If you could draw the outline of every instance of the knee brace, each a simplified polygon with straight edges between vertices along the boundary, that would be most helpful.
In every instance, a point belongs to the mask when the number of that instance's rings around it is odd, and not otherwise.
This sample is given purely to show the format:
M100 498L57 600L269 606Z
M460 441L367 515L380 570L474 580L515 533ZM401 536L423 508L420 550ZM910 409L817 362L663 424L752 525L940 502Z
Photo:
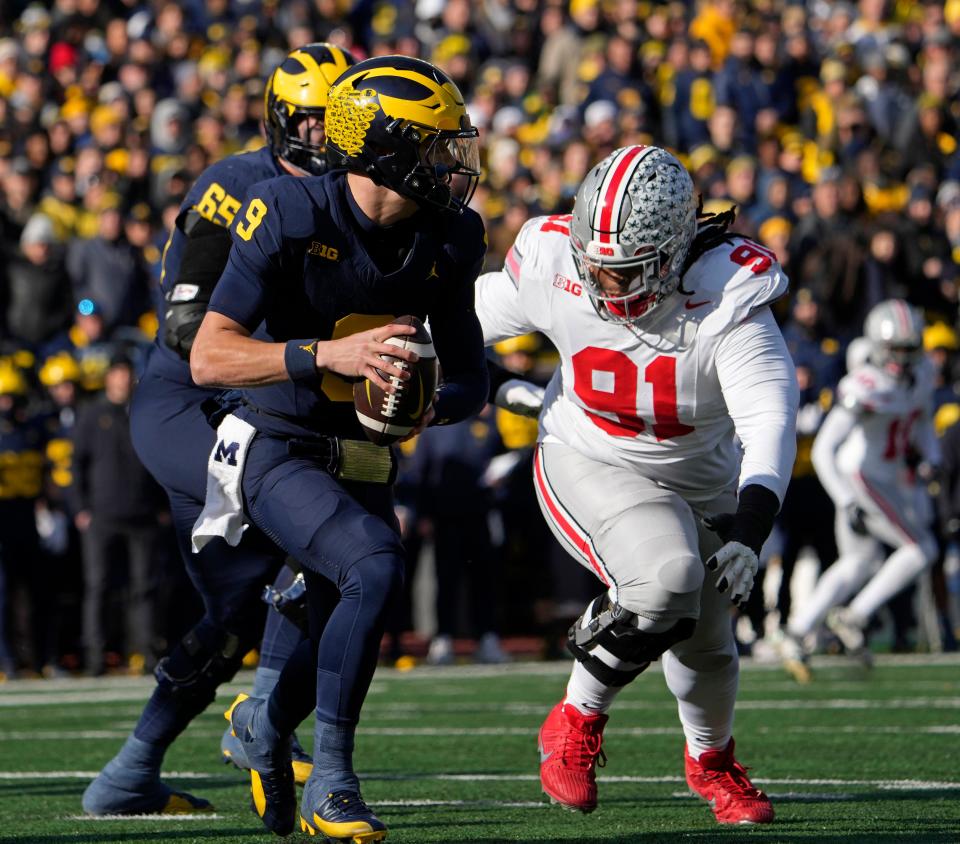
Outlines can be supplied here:
M669 630L655 633L639 630L637 626L637 615L614 602L604 593L592 602L583 616L572 625L568 633L568 648L577 660L598 680L608 686L619 687L628 684L673 645L692 636L697 620L690 618L679 619Z
M168 688L176 697L187 698L205 707L214 700L219 685L232 679L240 667L245 651L238 636L214 627L208 623L201 622L184 636L180 642L170 654L159 661L154 672L159 685Z

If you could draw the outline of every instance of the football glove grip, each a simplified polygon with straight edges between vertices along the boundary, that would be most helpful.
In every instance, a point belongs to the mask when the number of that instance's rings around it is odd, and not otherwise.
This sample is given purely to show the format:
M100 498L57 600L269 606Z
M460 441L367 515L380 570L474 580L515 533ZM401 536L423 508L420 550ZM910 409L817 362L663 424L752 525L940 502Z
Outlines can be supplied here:
M542 408L545 389L523 379L510 379L501 384L497 389L494 402L496 406L515 414L528 417L537 418Z
M706 567L717 575L717 588L721 594L729 594L733 603L742 607L750 595L759 566L758 556L752 549L735 540L727 542L706 561Z

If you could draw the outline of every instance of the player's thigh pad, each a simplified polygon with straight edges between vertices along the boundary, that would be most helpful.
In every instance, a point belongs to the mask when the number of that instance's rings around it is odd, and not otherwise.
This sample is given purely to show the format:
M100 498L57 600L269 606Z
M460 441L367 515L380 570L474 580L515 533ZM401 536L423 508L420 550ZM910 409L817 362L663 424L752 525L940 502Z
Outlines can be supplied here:
M694 671L713 671L724 669L736 660L736 646L730 619L731 602L728 595L721 594L717 588L718 573L706 571L701 591L699 620L691 636L680 641L670 648L670 652L685 667ZM705 560L722 546L722 540L702 524L702 516L734 512L737 506L736 496L731 492L720 495L712 501L697 505L696 527L701 558ZM753 588L760 588L758 583Z
M628 610L656 622L699 617L700 593L706 571L700 556L697 526L691 507L677 494L666 490L631 469L615 467L589 459L563 443L540 443L535 456L535 486L541 509L553 533L572 556L596 574L608 586L611 599Z
M201 409L201 405L212 393L194 386L177 383L153 374L149 365L134 393L130 413L130 427L133 444L140 460L157 481L167 489L183 493L202 503L205 499L208 459L215 442L215 434Z
M243 490L248 512L257 526L303 566L338 582L354 563L369 556L386 553L404 559L399 537L390 526L394 517L386 502L390 502L389 490L383 487L380 496L368 496L362 504L323 469L309 459L288 456L285 440L276 437L257 434L252 442L247 456L243 480Z
M897 548L913 543L922 544L929 533L931 514L928 507L921 512L914 485L901 485L891 481L886 482L869 478L859 472L853 478L857 501L866 514L865 523L871 535L887 545Z

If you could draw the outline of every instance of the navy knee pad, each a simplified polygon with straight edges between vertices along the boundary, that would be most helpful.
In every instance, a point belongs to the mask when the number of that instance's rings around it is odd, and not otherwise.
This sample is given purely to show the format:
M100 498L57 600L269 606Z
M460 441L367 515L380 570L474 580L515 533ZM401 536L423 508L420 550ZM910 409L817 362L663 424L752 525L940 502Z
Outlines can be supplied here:
M171 653L159 661L154 672L159 684L173 693L175 697L188 699L204 707L214 700L219 685L232 679L240 667L247 648L241 637L216 627L207 621L202 621L186 634Z

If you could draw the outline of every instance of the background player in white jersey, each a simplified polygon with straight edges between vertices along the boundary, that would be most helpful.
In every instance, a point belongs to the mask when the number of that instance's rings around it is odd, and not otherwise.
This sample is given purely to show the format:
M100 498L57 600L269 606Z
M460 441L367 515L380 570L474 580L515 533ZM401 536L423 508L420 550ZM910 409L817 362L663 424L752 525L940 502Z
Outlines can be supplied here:
M544 515L560 542L606 586L570 630L569 646L576 659L565 696L549 715L540 730L541 784L553 801L588 813L598 804L595 771L608 711L617 693L662 654L667 684L677 698L686 740L685 766L689 785L711 803L720 822L770 822L774 810L734 758L732 728L739 666L729 618L730 601L742 602L752 589L758 552L771 527L790 476L795 451L796 383L787 350L767 305L786 293L787 281L773 253L725 230L734 215L700 218L691 178L676 158L658 147L633 146L616 150L590 172L579 189L573 215L532 219L522 228L501 272L486 274L478 281L476 303L487 343L532 331L543 331L559 350L562 362L546 391L534 469L536 489ZM743 443L742 462L734 437Z
M811 597L792 615L784 648L785 667L801 682L810 677L799 642L825 619L849 651L870 662L870 655L865 646L864 628L872 615L925 570L936 558L937 548L930 526L932 515L928 494L915 478L915 466L919 461L933 467L939 463L939 447L931 420L933 389L932 371L922 355L923 319L919 311L899 299L881 302L869 312L864 326L869 355L840 382L837 403L828 415L813 445L812 460L820 481L835 503L839 559L821 576ZM876 571L884 556L883 544L896 549ZM856 595L849 605L830 612Z

